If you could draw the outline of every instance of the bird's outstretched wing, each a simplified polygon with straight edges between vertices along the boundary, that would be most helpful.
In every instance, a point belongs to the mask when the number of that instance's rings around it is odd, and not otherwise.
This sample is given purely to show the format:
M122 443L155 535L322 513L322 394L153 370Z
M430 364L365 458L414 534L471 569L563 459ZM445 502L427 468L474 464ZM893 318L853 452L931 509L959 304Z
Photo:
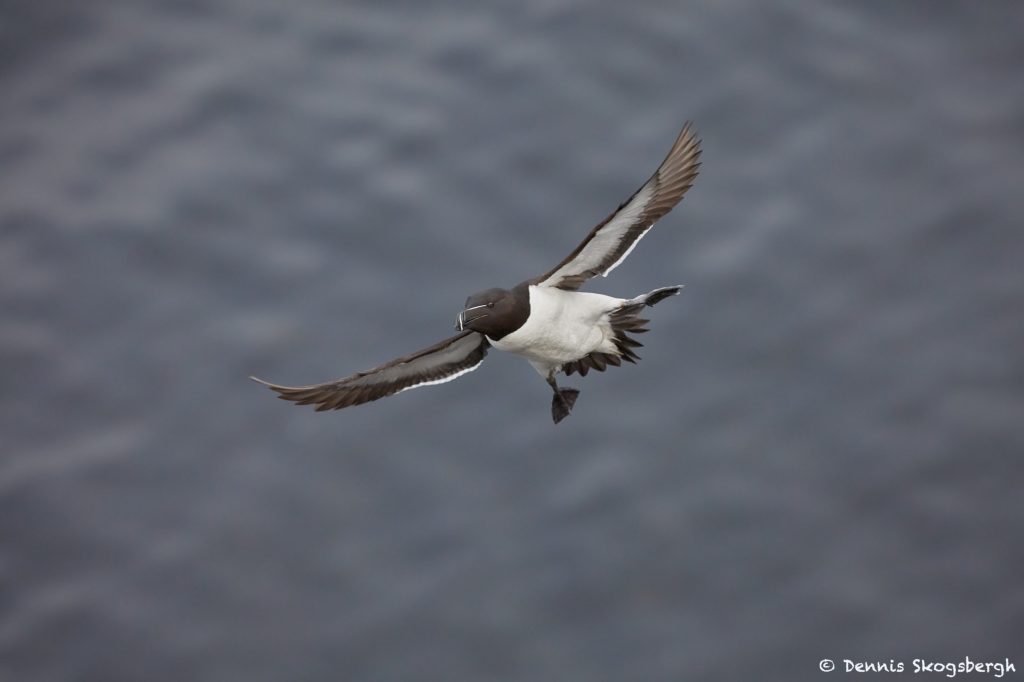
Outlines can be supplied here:
M531 280L533 284L575 291L587 280L597 275L605 276L622 261L657 220L666 214L676 205L691 186L698 172L700 153L700 143L688 122L683 128L665 159L648 181L606 219L594 228L582 243L563 261L550 272Z
M302 387L289 387L272 384L255 377L251 378L277 392L280 398L302 405L315 404L317 411L339 409L372 401L416 387L447 382L475 369L482 363L489 345L484 335L471 331L466 331L413 354L402 357L372 369L330 382Z

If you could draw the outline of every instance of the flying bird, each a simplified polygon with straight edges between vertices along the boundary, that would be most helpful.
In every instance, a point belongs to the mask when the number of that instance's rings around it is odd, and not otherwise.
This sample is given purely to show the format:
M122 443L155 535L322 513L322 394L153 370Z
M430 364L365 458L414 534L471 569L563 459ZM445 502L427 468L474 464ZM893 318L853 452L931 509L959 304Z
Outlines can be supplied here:
M630 336L644 332L649 321L641 317L642 310L680 292L682 285L663 287L635 297L624 299L578 290L586 281L598 275L606 276L624 260L650 228L679 202L696 178L700 164L700 143L687 122L656 172L627 200L589 233L579 246L548 273L523 281L510 289L490 288L470 296L455 321L456 335L420 351L342 379L301 387L281 386L250 377L278 393L280 398L302 405L315 405L318 411L339 409L365 403L418 387L448 382L479 367L490 347L524 356L553 390L552 417L556 425L571 413L580 391L556 384L557 373L586 375L590 369L600 371L639 359L634 349L643 345Z

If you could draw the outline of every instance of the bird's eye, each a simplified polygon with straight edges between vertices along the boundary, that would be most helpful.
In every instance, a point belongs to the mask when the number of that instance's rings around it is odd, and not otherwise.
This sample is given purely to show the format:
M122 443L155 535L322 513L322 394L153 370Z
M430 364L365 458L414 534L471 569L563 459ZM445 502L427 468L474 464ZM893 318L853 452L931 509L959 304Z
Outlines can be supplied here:
M488 308L493 308L494 306L494 302L488 302L487 305Z

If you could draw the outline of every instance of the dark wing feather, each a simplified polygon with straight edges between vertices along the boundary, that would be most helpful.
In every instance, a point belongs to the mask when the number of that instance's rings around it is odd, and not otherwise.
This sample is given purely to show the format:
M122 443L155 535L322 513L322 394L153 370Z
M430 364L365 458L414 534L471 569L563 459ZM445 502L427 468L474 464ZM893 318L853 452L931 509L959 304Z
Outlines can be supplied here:
M563 261L551 271L530 281L538 285L576 291L586 280L598 275L605 276L621 262L653 224L672 209L692 185L700 165L700 140L692 133L691 124L687 123L682 129L666 158L647 182L604 221L595 227L581 244Z
M251 378L277 392L280 398L302 405L313 404L318 411L339 409L372 401L416 387L447 382L475 369L482 363L489 345L484 335L471 331L466 331L418 352L392 361L375 368L338 380L309 386L291 387L272 384L255 377Z

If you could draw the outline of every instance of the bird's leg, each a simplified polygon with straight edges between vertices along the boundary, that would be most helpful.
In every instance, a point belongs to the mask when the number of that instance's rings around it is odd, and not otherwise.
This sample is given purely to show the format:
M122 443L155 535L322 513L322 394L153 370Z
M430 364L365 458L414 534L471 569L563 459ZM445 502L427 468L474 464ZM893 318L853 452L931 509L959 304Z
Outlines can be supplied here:
M547 382L554 391L554 396L552 402L552 415L555 425L569 415L574 405L579 394L579 390L572 388L559 388L552 373L546 378Z

